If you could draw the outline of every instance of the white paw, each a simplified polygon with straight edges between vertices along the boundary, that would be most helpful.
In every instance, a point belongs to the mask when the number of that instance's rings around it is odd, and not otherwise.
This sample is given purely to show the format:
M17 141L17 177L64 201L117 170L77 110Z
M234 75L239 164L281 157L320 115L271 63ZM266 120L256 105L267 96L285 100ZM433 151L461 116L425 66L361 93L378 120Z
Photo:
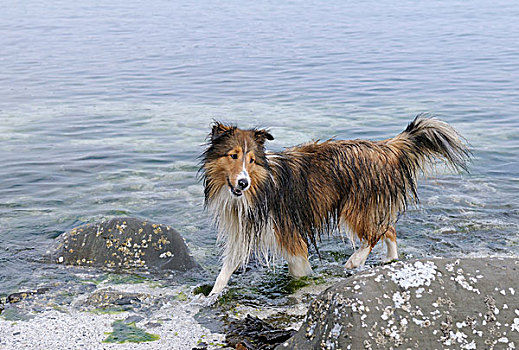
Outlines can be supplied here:
M387 256L385 260L383 261L387 263L390 262L391 262L395 260L398 260L398 256Z
M352 258L351 256L344 266L345 269L353 269L358 267L361 265L357 262L354 262Z
M202 294L196 294L192 299L189 304L190 304L202 307L211 306L215 304L217 300L219 295L217 294L206 296Z

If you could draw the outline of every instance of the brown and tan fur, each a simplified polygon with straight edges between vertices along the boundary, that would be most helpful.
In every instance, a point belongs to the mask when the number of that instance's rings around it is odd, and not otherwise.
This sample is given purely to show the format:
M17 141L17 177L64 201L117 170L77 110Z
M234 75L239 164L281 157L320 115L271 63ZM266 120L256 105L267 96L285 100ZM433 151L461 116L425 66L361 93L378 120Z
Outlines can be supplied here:
M233 126L215 123L212 130L208 147L203 156L201 171L204 180L206 205L212 213L219 232L219 238L224 241L224 264L211 293L218 293L225 287L233 271L239 266L245 264L254 251L268 261L270 256L281 256L288 261L290 274L300 277L311 273L308 257L308 244L316 245L321 235L343 228L350 232L352 241L357 236L362 246L348 259L345 268L362 266L372 249L382 238L387 246L387 260L397 259L395 222L399 213L404 212L409 202L417 202L416 182L418 174L436 158L443 160L454 168L466 169L469 152L454 129L442 121L420 115L400 134L392 138L380 141L352 140L348 141L330 140L323 142L313 142L290 148L278 153L265 152L265 141L274 139L268 131L259 129L243 130Z

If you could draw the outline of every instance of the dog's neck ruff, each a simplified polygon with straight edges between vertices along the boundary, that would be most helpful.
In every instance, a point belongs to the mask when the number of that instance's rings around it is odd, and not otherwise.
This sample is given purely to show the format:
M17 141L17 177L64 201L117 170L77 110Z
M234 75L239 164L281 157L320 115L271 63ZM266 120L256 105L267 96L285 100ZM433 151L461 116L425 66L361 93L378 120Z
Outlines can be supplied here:
M207 203L208 209L212 214L213 224L218 228L218 241L223 243L224 253L224 259L228 259L229 263L243 266L247 264L250 258L253 253L267 265L278 255L278 250L270 217L259 218L255 211L254 203L249 203L249 199L245 195L238 197L233 196L227 188L222 188L213 198L209 198Z

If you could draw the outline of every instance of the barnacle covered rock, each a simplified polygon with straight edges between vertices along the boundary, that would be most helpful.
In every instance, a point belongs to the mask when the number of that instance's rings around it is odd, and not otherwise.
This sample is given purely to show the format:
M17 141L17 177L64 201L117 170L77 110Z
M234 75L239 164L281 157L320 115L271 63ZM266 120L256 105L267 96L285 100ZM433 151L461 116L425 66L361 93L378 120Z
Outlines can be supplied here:
M61 235L58 239L58 243L49 256L51 261L59 264L89 266L100 266L118 269L141 268L152 270L169 270L186 271L199 266L190 254L184 240L177 231L169 226L149 222L133 218L115 218L110 220L92 224L87 224L73 229Z
M311 304L305 321L295 336L277 349L389 349L393 348L444 349L519 349L519 258L468 258L463 259L430 259L399 262L379 267L359 273L327 289Z

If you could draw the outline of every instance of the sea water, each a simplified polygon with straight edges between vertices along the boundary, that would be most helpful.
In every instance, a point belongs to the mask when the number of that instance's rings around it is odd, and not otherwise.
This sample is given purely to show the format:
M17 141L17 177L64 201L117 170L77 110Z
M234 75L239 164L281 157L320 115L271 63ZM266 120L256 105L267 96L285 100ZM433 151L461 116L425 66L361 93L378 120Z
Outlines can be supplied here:
M133 216L173 226L185 237L194 256L206 268L206 276L192 279L194 285L216 277L220 263L215 231L203 206L203 186L197 178L200 158L213 119L250 127L268 127L276 139L266 146L275 151L314 139L384 139L399 133L418 113L429 112L450 123L466 138L474 155L468 173L456 173L439 166L437 173L419 182L420 203L401 216L397 225L401 257L517 255L519 251L519 50L519 3L508 1L305 1L200 1L188 3L177 1L20 1L4 0L0 5L0 295L69 278L67 270L52 268L40 260L59 234L76 226L118 216ZM312 257L312 263L325 267L344 262L354 250L339 238L322 238L323 260ZM378 263L385 254L380 246L367 263Z

